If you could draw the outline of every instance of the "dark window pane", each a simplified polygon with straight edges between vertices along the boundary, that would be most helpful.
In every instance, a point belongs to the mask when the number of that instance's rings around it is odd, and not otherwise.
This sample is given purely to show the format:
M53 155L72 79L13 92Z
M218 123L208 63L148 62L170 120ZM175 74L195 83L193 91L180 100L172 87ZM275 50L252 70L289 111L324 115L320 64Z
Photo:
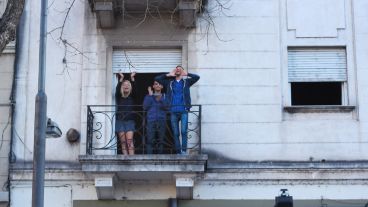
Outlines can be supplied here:
M295 83L291 83L291 91L292 105L341 105L342 103L341 98L342 100L342 89L341 82L297 82Z

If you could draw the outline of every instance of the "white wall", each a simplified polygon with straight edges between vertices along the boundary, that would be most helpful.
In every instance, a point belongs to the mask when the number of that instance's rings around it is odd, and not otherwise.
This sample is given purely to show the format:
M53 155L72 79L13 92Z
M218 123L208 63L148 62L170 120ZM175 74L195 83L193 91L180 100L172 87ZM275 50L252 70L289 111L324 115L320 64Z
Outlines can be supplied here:
M219 16L214 18L217 34L210 29L208 43L201 39L201 27L197 28L189 37L189 67L201 75L201 79L192 92L196 102L203 105L202 140L204 151L229 160L294 160L307 161L311 158L315 160L355 160L366 159L368 155L364 149L367 144L361 132L364 123L360 124L362 106L356 102L361 98L356 95L357 90L355 55L359 57L361 52L356 50L353 36L354 28L350 1L321 1L265 0L261 1L247 0L243 1L234 0L231 5L231 9L226 12L228 16ZM283 106L290 105L290 90L287 80L287 46L343 46L347 48L348 70L348 104L358 107L354 112L328 113L304 113L290 114L283 111Z
M343 184L332 185L324 184L318 185L292 184L288 185L278 184L270 185L243 183L235 182L231 184L229 182L225 185L211 185L207 183L201 183L195 188L194 193L197 199L209 200L214 199L224 199L239 200L237 199L251 200L255 199L266 200L271 199L278 195L279 189L288 189L294 200L317 200L322 198L328 200L365 199L366 189L363 185L352 185L348 186Z
M368 108L368 73L367 59L368 51L368 28L365 23L368 19L368 2L363 0L353 0L354 9L352 11L354 14L354 30L355 34L353 35L356 50L355 51L355 61L357 77L357 85L358 103L359 107L358 109L360 126L358 134L359 133L362 141L365 142L367 141L368 129L368 116L367 112Z
M71 186L46 186L44 190L44 206L65 207L71 207L72 205L72 190ZM28 186L16 186L18 187L12 189L12 195L11 206L18 207L18 206L31 207L32 205L32 190L33 189Z
M76 2L71 11L65 25L64 34L68 42L80 50L84 55L73 55L74 49L68 47L67 59L68 69L62 63L64 52L64 45L57 41L60 30L54 30L48 41L46 90L48 97L48 115L60 125L64 133L70 128L75 128L81 131L81 143L72 145L64 137L47 141L47 159L77 161L77 154L85 154L86 124L86 105L95 104L110 104L112 86L111 57L112 47L155 45L182 44L187 45L188 71L200 74L201 79L192 89L193 104L203 104L202 135L202 145L204 152L221 157L226 160L309 160L311 157L316 160L358 160L367 158L365 135L367 126L365 122L365 77L366 29L363 23L366 17L365 9L365 1L340 0L336 3L326 0L320 6L325 9L332 5L336 7L331 14L316 10L313 18L307 13L291 12L303 8L294 0L233 0L224 14L212 13L215 27L206 32L206 22L203 17L199 18L197 28L192 30L182 30L171 24L169 20L149 19L137 27L141 19L118 19L116 29L104 30L96 28L96 16L91 12L88 3ZM356 110L348 113L313 113L289 114L283 111L283 106L290 105L290 91L287 81L287 46L343 46L347 47L348 71L348 104L356 106ZM38 2L32 2L31 7L36 9L30 11L30 43L24 47L33 48L24 67L28 68L26 87L27 92L23 99L27 103L25 116L19 118L26 120L26 128L21 135L32 152L33 138L34 102L37 86L38 62L37 54L38 42ZM55 2L50 10L48 30L54 29L61 25L65 15L55 10L69 6L63 2ZM317 28L312 24L316 19L324 19ZM305 9L312 8L316 1L308 2L302 1L308 5ZM303 18L311 18L310 22L303 26ZM24 158L30 160L33 154L29 151ZM324 18L327 14L336 16L336 18ZM322 26L326 26L327 30L319 30Z
M46 78L47 110L47 116L57 123L60 127L63 133L62 137L58 139L47 139L46 146L46 160L61 160L76 161L79 154L79 144L70 144L65 137L66 132L70 128L80 129L81 78L81 66L83 63L83 59L81 55L75 55L76 51L73 47L83 50L82 46L83 38L83 28L77 25L83 25L84 19L80 17L84 10L84 4L79 1L75 1L65 24L63 38L67 39L69 45L66 49L59 39L61 30L66 13L66 9L69 4L64 2L56 1L49 5L48 26L47 30L51 33L48 36L46 56ZM34 120L35 97L37 93L38 83L38 64L39 30L40 2L26 2L25 13L26 17L24 30L26 34L23 41L22 57L19 61L20 68L19 77L17 80L18 87L17 102L19 103L17 107L17 119L16 128L19 137L23 141L15 140L16 154L18 160L33 160ZM68 66L63 64L64 52L66 52L66 58L68 62Z

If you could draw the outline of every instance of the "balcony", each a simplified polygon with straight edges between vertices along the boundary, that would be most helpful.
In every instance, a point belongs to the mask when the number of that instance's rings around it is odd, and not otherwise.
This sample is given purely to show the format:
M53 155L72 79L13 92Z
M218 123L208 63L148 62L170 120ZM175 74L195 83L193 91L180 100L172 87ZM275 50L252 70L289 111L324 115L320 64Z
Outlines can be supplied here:
M115 23L117 18L122 17L140 14L145 14L149 13L149 15L157 14L161 17L162 14L170 14L171 18L174 16L177 16L179 20L179 25L186 28L191 28L196 26L195 24L197 16L202 10L203 5L202 0L89 0L90 7L92 11L96 13L98 23L98 27L103 28L115 28Z
M121 154L120 145L114 129L115 119L119 115L115 110L117 106L113 105L109 106L103 105L96 105L90 106L87 106L87 145L86 149L87 155L112 155ZM193 156L201 154L201 105L192 105L191 109L188 113L188 127L187 131L188 137L188 154ZM146 112L141 109L132 112L136 123L136 130L134 134L135 148L136 154L142 155L147 154L147 144L146 142L147 134ZM167 112L165 135L163 143L153 142L153 153L157 154L158 149L161 143L163 149L161 154L176 154L175 150L173 134L171 128L169 117L171 113ZM135 106L136 109L143 108L140 104Z
M148 150L146 112L142 110L138 110L143 106L135 106L137 110L131 113L135 116L135 126L134 139L135 155L123 155L118 137L114 130L116 117L120 115L116 111L116 106L95 105L93 106L87 106L87 124L86 155L79 156L79 160L82 166L83 171L95 179L96 188L100 199L109 199L114 197L113 193L114 185L118 184L120 180L153 180L151 179L173 181L177 189L177 198L192 198L192 188L197 177L204 173L207 160L207 155L201 154L201 105L193 105L188 113L188 130L187 128L188 141L187 154L176 154L172 130L169 117L171 113L167 112L167 120L165 123L165 136L162 143L155 139L152 144L152 151Z

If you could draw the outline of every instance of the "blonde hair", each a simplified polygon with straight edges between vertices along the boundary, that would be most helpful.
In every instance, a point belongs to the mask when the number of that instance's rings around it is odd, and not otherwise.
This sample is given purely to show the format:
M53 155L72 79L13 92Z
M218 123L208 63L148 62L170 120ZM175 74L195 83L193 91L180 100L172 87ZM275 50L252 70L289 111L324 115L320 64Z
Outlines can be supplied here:
M123 98L126 98L131 94L132 90L132 85L130 81L128 80L124 80L122 83L120 90L120 92ZM123 85L124 83L128 83L129 87L129 91L128 93L124 93L123 89Z

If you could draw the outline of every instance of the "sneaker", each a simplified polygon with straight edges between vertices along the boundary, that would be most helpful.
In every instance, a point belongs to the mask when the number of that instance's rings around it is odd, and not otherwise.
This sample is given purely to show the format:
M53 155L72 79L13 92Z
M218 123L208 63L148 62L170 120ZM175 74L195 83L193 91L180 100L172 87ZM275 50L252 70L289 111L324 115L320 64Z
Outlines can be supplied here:
M181 153L179 154L183 155L187 155L187 152L185 151L181 151Z

